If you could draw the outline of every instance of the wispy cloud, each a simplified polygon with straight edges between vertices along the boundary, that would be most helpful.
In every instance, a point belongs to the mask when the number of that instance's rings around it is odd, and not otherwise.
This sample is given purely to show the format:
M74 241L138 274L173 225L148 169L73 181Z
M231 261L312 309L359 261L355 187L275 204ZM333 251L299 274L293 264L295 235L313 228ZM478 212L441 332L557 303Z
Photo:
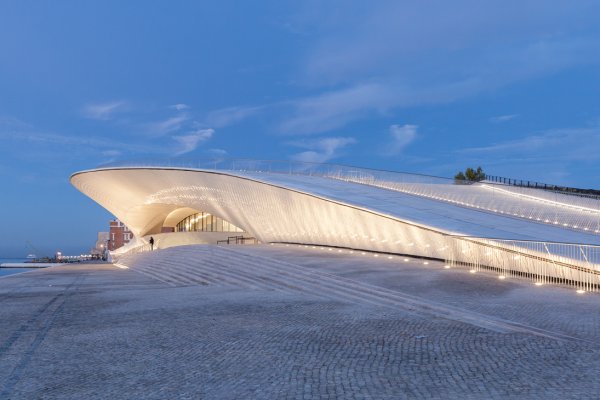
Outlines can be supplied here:
M15 117L9 116L3 115L5 116L0 116L0 136L3 132L10 131L19 130L32 129L33 127L32 125Z
M102 120L106 120L110 119L118 112L123 111L126 107L126 101L112 101L112 102L89 104L85 105L83 109L83 115L88 118L93 119Z
M47 151L55 146L63 152L73 152L77 154L97 154L110 157L114 157L127 153L132 153L141 154L145 153L154 154L165 152L164 145L156 143L141 143L137 141L130 142L126 141L110 140L89 134L72 135L43 132L32 130L23 131L5 132L0 136L4 139L8 139L19 142L26 142L32 151L33 148L43 148Z
M208 113L206 120L207 124L216 128L226 127L240 122L250 117L255 115L266 107L264 106L242 107L230 107L217 110Z
M101 151L101 155L105 157L107 158L103 161L103 163L107 163L116 161L123 153L121 150L111 149L107 150L105 150Z
M290 102L292 113L279 127L280 132L288 134L310 134L321 133L340 128L349 123L375 114L380 116L389 114L391 110L395 108L448 102L471 94L478 90L478 79L467 79L462 81L450 83L446 85L426 86L418 88L406 85L396 81L391 81L387 84L379 83L358 84L351 87L327 92L314 96Z
M571 177L571 171L578 170L585 166L592 167L600 163L600 128L596 127L584 128L553 129L525 136L518 139L495 143L487 146L467 148L457 152L458 158L463 159L468 159L473 163L487 166L486 171L492 174L533 179L542 182L568 184ZM580 181L595 181L594 185L600 188L600 180L591 176L576 178Z
M342 90L329 92L295 101L290 103L293 109L293 115L281 124L280 131L289 134L312 134L324 132L338 128L350 121L365 115L369 111L376 109L383 111L388 108L394 95L392 91L384 85L376 84L364 84Z
M112 141L103 143L93 138L80 139L76 137L59 135L36 134L29 139L39 141L62 142L74 146L87 145L95 148L102 149L101 154L107 157L115 157L120 156L124 153L113 149L117 148L129 152L137 153L144 152L156 154L162 153L180 155L193 151L202 143L210 139L214 133L214 130L196 121L187 104L179 103L164 107L154 113L160 113L164 118L148 122L143 120L148 117L147 112L119 119L119 128L135 134L123 136L127 140L119 144ZM88 105L85 110L89 116L98 119L107 119L122 108L124 101L104 104ZM143 145L139 144L140 140L144 141Z
M103 155L109 157L117 157L121 155L123 151L112 149L108 150L105 150L100 153Z
M407 146L414 141L417 136L418 125L411 125L407 124L402 126L395 124L389 127L389 133L392 140L388 144L383 152L384 155L390 156L397 155Z
M309 149L309 150L298 153L291 156L291 159L304 162L315 162L320 163L328 161L338 156L339 150L351 144L357 143L355 139L350 137L331 137L329 138L325 138L314 140L289 143L298 147L303 147Z
M183 127L184 123L191 119L187 114L180 114L182 115L173 116L161 121L153 122L145 124L145 128L142 132L154 136L162 136L179 131Z
M280 132L290 134L313 134L331 131L365 118L389 114L400 108L453 102L522 81L546 76L575 66L600 64L600 41L595 37L583 34L582 27L592 28L597 24L590 11L590 4L585 1L547 7L543 0L534 0L513 5L500 1L488 2L485 8L473 6L472 0L459 0L455 2L437 2L434 8L429 3L384 1L368 7L354 3L340 8L338 3L311 2L303 14L291 23L295 26L307 26L320 33L308 47L307 56L300 68L303 72L295 81L314 94L290 100L288 110L279 126ZM429 23L421 23L425 15Z
M509 121L514 119L518 117L518 114L510 114L508 115L503 115L492 117L490 118L490 122L495 123L501 123Z
M212 137L214 133L214 129L199 129L186 135L173 136L173 138L178 144L178 149L176 149L176 155L180 155L191 152L196 149L198 145L208 140Z
M206 150L206 153L211 155L218 156L224 156L228 155L228 152L225 150L223 149L214 148Z
M361 4L349 4L342 8L336 3L310 3L304 15L304 24L321 30L322 34L309 50L309 57L305 66L306 79L312 83L340 83L360 80L366 77L403 76L420 80L436 77L438 82L457 79L461 70L465 73L479 75L478 70L491 67L499 71L508 66L511 74L528 74L535 63L538 71L551 70L561 60L540 59L540 52L550 55L559 48L578 48L576 53L568 53L568 63L588 61L597 45L590 42L581 47L581 27L595 27L594 9L589 2L575 0L567 4L554 3L550 6L543 0L533 0L511 4L499 0L486 2L486 7L475 7L471 0L458 0L453 2L436 1L434 8L430 3L412 2L382 1L368 7ZM521 54L524 49L534 50L529 60L523 59ZM428 21L427 25L422 23L424 16ZM524 71L521 66L529 66ZM497 62L495 68L491 61Z
M529 157L568 160L595 161L600 159L600 128L570 128L568 129L554 129L522 137L522 138L493 144L488 146L468 148L460 151L464 153L478 153L482 155L496 153L500 153L508 158L521 157L526 154Z
M177 103L179 104L175 104L168 107L171 109L175 109L173 110L181 111L186 110L190 108L191 107L187 105L182 103Z

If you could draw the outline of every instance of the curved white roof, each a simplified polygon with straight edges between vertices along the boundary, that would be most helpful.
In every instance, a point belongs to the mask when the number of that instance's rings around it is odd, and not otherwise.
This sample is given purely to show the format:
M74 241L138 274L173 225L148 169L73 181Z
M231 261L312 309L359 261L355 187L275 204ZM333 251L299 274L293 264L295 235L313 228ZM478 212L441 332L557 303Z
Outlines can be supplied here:
M298 173L271 172L258 170L228 171L172 167L121 167L98 169L76 173L71 178L72 184L123 221L137 237L159 233L164 225L171 226L191 210L202 210L227 220L264 243L279 242L332 246L442 259L467 265L484 265L503 270L516 270L531 276L544 275L567 281L598 280L600 270L600 235L590 230L596 218L600 221L600 213L578 199L537 196L535 191L527 192L502 188L490 196L485 185L458 186L441 180L400 182L354 175Z
M342 204L355 207L450 234L490 238L595 244L600 244L600 235L512 216L505 215L378 187L374 186L317 176L260 172L218 171L156 167L98 169L74 174L71 181L80 190L101 204L129 226L136 235L158 232L168 214L183 206L182 200L190 195L180 194L181 200L176 193L199 189L201 193L196 200L200 200L207 211L214 207L210 199L211 194L220 193L219 203L226 202L226 197L238 198L240 194L233 190L227 193L213 185L207 184L210 176L227 177L228 181L242 180L246 182L253 182L258 191L261 183L309 195ZM520 198L506 195L502 200L508 206ZM480 186L460 187L464 191L478 191ZM447 190L447 185L439 184L441 190ZM213 209L216 215L225 216Z

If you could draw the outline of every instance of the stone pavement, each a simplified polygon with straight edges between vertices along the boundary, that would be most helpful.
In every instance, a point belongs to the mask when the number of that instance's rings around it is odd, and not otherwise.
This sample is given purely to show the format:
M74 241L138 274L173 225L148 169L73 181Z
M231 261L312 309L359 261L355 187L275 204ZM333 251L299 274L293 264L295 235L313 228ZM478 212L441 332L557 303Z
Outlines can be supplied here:
M0 279L0 399L108 398L195 399L399 399L426 398L497 399L600 398L600 347L597 340L600 329L600 294L577 295L572 289L534 286L522 280L499 281L494 275L444 269L434 261L427 265L412 260L408 264L369 256L281 246L258 246L224 249L207 246L191 246L145 254L126 260L129 270L110 265L79 265L55 267Z

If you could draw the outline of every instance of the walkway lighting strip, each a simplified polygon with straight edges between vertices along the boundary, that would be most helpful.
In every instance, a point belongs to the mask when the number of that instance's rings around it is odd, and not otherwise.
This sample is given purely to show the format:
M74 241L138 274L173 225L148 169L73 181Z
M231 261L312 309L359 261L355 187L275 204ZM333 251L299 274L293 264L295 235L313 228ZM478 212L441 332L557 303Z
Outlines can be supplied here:
M544 203L551 204L561 207L569 208L574 209L580 211L585 211L593 213L600 214L600 210L596 209L586 208L588 207L577 206L556 201L541 198L537 197L514 192L504 189L493 187L486 184L481 184L481 187L491 190L495 191L499 191L512 196L517 197L525 198Z
M600 221L598 221L598 229L595 229L583 226L580 218L575 219L580 222L570 222L568 223L556 220L557 216L556 211L548 210L546 212L546 217L535 217L532 215L524 215L532 213L531 207L528 208L526 212L521 211L517 212L498 209L499 207L492 207L484 205L478 205L473 202L456 200L443 195L429 194L419 190L412 190L408 188L398 187L397 184L404 185L404 183L371 181L367 182L359 178L327 175L323 175L324 177L372 186L395 191L446 202L463 206L521 218L551 225L560 225L564 227L576 229L582 231L589 232L600 233ZM487 190L500 191L505 194L545 204L552 207L559 207L585 213L581 218L589 217L589 213L597 214L600 219L600 209L596 209L564 203L547 199L512 192L508 190L504 189L495 188L485 184L480 184L481 187ZM547 214L555 214L551 221L547 216Z
M318 249L326 251L333 251L334 248L324 245L313 245L291 244L300 248L307 248ZM139 246L139 248L132 249L125 254L121 254L120 257L130 254L134 254L148 252L150 249L146 246ZM373 257L385 256L386 253L367 251L355 252L361 255L373 255ZM534 283L535 286L543 286L546 278L538 275ZM476 274L482 266L479 265L470 266L469 273ZM128 269L129 266L117 262L112 265L122 269ZM583 286L577 286L576 293L581 294L587 293ZM337 248L339 254L347 250L348 254L354 254L355 250ZM291 243L268 243L272 246L276 245L290 247ZM450 262L443 265L443 269L451 269L454 261L447 261ZM500 274L497 278L500 280L505 280L508 276L504 274ZM411 261L411 259L407 257L398 257L405 262ZM397 258L395 256L387 254L387 259L392 260ZM515 260L519 260L522 258L518 255L510 258ZM424 265L429 265L429 261L426 260L421 263ZM485 254L487 256L491 255L488 250ZM590 286L590 290L593 290L593 286Z

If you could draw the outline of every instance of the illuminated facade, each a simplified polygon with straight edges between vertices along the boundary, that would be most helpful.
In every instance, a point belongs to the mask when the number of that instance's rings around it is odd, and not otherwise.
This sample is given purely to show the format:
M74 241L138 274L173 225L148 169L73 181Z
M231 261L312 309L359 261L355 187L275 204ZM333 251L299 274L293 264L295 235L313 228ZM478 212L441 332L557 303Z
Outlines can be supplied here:
M600 281L600 252L598 234L589 230L597 220L600 225L600 210L569 196L547 198L546 193L481 184L457 185L454 181L408 174L398 174L347 167L304 165L281 168L256 164L230 165L222 169L140 166L95 169L74 174L70 179L74 186L106 208L128 226L137 240L123 250L144 246L150 236L171 230L182 240L170 238L169 246L186 243L186 236L235 232L255 237L262 243L293 243L337 247L445 260L448 267L486 268L497 271L503 276L513 275L526 276L537 281L568 283L594 291ZM556 219L546 224L532 217L552 215Z

